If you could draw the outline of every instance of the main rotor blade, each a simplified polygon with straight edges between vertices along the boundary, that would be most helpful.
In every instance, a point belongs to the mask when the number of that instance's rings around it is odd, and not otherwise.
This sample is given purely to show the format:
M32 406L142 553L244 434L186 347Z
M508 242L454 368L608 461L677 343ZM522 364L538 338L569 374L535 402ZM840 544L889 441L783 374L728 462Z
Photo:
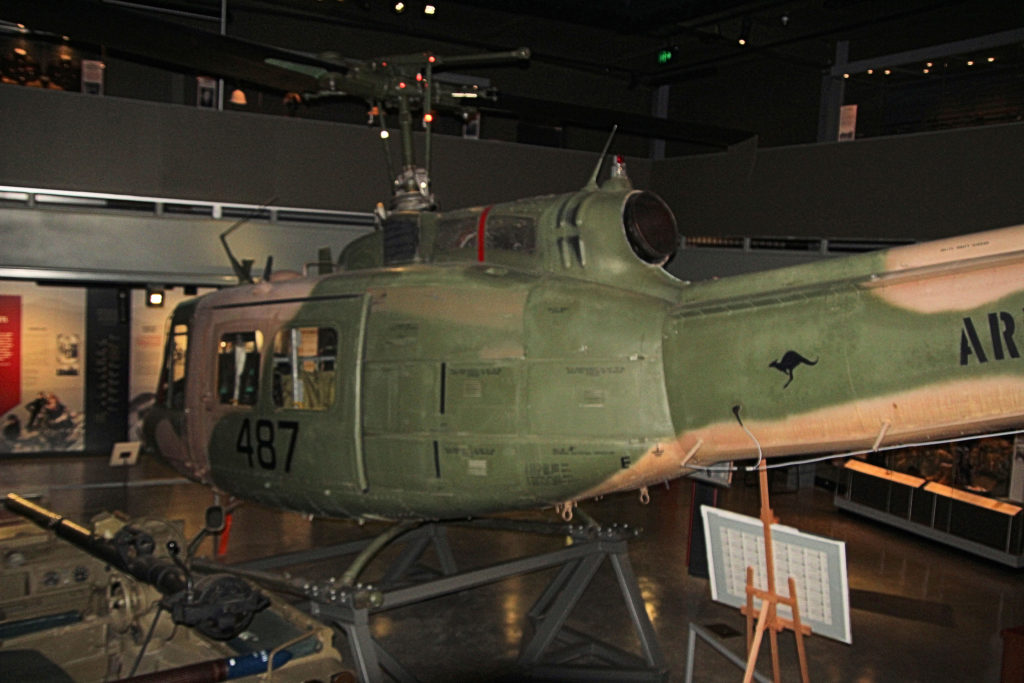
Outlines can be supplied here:
M690 142L718 148L725 148L756 136L753 132L705 124L675 121L653 117L527 97L499 92L496 105L481 103L478 109L497 114L514 114L528 120L558 124L563 123L607 131L617 124L620 132L634 134L649 138Z

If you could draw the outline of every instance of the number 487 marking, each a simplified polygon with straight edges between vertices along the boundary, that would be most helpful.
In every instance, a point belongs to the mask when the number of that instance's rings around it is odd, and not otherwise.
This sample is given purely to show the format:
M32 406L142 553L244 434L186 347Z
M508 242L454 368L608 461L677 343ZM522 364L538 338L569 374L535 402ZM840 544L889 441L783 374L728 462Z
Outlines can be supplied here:
M289 473L299 430L299 422L283 420L277 422L276 430L274 421L263 419L256 420L254 434L248 417L242 422L236 443L236 451L247 456L248 464L252 469L258 463L260 467L266 470L276 470L279 464L276 442L276 435L278 430L286 430L290 433L287 437L287 447L284 456L283 468L285 473Z

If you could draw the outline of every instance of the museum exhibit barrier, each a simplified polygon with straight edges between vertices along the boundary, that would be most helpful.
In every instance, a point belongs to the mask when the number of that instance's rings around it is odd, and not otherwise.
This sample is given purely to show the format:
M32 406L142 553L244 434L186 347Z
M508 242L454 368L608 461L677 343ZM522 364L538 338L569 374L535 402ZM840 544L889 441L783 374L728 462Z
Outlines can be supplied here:
M850 511L1015 568L1024 567L1024 507L860 461L853 459L845 463L834 502L837 508Z

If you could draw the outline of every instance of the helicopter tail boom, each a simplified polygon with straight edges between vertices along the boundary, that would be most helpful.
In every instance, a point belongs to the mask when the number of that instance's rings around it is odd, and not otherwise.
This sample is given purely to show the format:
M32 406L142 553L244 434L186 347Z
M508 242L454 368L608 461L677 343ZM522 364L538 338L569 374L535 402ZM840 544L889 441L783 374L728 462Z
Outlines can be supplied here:
M886 448L1020 427L1024 419L1024 297L1024 225L957 238L897 248L837 261L826 261L761 275L730 278L692 286L681 304L667 318L664 335L665 376L672 415L678 436L674 443L659 445L669 457L646 456L627 476L639 482L728 460L801 454L866 453Z

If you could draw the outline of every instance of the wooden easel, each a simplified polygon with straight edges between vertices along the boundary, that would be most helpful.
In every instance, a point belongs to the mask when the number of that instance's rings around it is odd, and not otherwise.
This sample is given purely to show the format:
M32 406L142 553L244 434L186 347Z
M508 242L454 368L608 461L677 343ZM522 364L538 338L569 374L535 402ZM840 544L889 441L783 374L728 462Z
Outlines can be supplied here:
M767 474L764 460L759 467L761 510L760 518L763 524L764 532L767 590L758 589L754 585L754 567L747 567L746 582L747 604L740 610L746 617L747 652L748 656L744 679L744 683L752 681L761 643L766 629L769 633L772 652L773 681L780 683L780 668L778 646L778 633L786 628L792 630L795 636L802 682L808 683L809 679L803 637L811 634L811 629L800 621L795 581L791 576L788 580L789 597L780 596L776 591L773 548L771 536L771 525L777 521L770 507ZM791 607L792 621L778 616L779 603ZM754 598L762 600L760 611L754 610ZM757 622L756 631L753 625L755 618Z

